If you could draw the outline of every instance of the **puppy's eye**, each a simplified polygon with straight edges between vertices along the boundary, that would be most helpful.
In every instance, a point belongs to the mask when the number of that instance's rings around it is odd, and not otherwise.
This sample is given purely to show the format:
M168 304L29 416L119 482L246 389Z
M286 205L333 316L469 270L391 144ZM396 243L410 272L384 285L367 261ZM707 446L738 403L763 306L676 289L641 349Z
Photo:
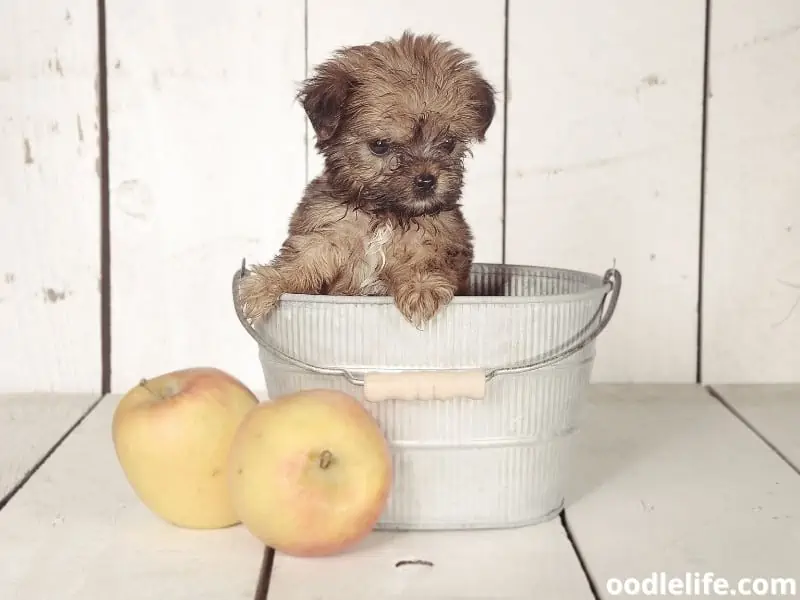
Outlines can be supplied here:
M443 151L449 153L453 151L456 145L456 140L453 138L448 138L439 146Z
M369 145L370 151L374 154L378 156L384 155L389 151L390 147L389 140L384 139L381 139L370 142Z

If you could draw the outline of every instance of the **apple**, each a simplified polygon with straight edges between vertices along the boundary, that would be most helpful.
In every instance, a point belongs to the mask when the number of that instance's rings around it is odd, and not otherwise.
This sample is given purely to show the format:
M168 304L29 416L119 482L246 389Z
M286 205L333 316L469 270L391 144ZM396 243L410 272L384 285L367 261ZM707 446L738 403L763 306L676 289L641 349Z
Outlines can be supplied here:
M331 389L310 389L284 395L260 404L245 417L234 438L229 457L229 472L231 495L236 514L246 529L267 546L288 555L310 557L339 553L356 544L372 530L387 502L392 476L391 456L387 442L378 424L366 409L351 395Z
M216 368L198 367L169 372L150 379L144 379L123 396L115 409L112 422L112 438L118 460L129 483L144 505L161 518L177 526L198 529L209 529L227 527L238 523L230 498L227 473L228 454L237 429L247 414L260 403L247 387L231 375Z

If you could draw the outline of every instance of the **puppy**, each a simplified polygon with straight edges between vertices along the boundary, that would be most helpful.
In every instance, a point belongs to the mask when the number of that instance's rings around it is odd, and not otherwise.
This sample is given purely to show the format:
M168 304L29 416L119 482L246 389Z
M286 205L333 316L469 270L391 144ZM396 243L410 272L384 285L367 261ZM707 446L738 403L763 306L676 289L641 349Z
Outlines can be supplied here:
M482 143L495 115L495 90L480 74L469 54L431 35L415 35L407 31L400 38L340 49L303 84L298 96L316 135L316 148L324 157L324 171L309 184L290 221L288 236L276 257L267 265L255 265L241 281L239 291L244 315L253 320L268 314L283 293L342 295L391 295L402 316L419 329L457 294L466 294L473 255L473 237L460 209L465 159L472 143Z

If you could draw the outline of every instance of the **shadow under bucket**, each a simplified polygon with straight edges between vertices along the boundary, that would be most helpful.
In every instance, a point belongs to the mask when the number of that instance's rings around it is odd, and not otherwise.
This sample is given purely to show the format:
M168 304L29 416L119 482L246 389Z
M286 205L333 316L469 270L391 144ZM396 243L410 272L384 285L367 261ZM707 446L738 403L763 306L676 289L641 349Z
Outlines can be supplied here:
M554 518L563 506L567 457L580 410L585 402L595 356L595 340L612 318L621 290L621 273L611 268L602 276L578 271L539 267L477 263L472 266L470 295L457 297L420 331L406 322L389 297L284 294L276 308L265 318L251 325L244 316L237 299L238 282L247 272L243 265L233 276L234 305L240 322L256 341L269 397L275 397L302 389L329 388L343 391L359 399L379 423L393 452L393 484L388 503L375 528L396 530L505 528L533 524Z

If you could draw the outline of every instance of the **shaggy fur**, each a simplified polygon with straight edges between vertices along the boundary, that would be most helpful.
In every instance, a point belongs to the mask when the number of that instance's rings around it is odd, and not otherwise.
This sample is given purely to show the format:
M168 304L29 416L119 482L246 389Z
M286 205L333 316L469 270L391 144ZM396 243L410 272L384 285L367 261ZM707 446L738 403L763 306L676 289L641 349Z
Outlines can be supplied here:
M433 36L417 36L406 31L400 38L337 50L302 86L299 97L316 134L316 147L326 160L324 170L307 188L291 219L288 238L271 264L254 266L240 284L240 298L245 315L254 320L270 312L283 293L343 295L391 295L404 317L419 329L455 296L466 292L473 251L472 235L459 206L463 186L464 160L472 143L482 142L495 114L494 89L480 74L469 54Z

